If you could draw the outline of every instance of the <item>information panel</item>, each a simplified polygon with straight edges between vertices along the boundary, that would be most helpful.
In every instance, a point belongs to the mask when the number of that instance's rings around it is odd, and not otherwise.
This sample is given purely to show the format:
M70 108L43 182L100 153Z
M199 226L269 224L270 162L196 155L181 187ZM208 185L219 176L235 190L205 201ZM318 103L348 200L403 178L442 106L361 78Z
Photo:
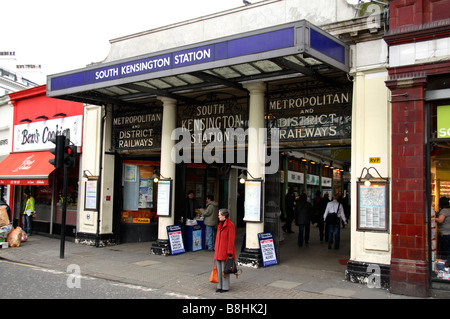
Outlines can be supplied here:
M276 251L275 248L273 235L271 232L261 233L258 234L258 238L260 246L261 254L262 254L263 266L265 267L278 264L277 263Z
M84 209L87 210L97 210L97 191L98 181L96 180L88 180L85 184L85 205Z
M371 182L370 186L366 186L361 182L358 183L358 224L358 230L366 230L387 231L388 229L389 186L388 182Z
M167 230L169 242L170 244L171 254L174 255L184 253L185 251L182 235L181 225L173 225L171 226L167 226Z
M261 220L262 194L263 194L262 189L263 185L262 180L252 180L245 182L245 194L244 221L253 222L260 222Z
M158 183L157 207L157 215L160 216L170 216L171 214L171 210L172 184L172 180L160 180Z

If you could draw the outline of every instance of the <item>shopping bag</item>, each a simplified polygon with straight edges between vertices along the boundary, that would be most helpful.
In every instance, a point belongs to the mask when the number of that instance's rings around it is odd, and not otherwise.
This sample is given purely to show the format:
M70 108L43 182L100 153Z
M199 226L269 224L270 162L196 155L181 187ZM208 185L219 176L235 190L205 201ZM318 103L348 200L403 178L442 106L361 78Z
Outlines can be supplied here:
M217 267L214 265L210 275L210 282L214 283L218 283L218 274Z

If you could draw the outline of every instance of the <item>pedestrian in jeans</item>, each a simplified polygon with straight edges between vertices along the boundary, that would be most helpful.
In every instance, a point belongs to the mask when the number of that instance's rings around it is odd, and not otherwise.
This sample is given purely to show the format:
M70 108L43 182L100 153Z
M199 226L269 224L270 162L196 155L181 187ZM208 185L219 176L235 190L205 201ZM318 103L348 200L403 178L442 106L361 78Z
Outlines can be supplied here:
M347 225L347 221L344 213L344 209L342 205L338 201L339 195L340 194L336 193L332 201L328 203L323 217L325 222L328 229L328 249L331 249L333 241L333 233L334 235L334 245L335 249L339 249L340 239L340 221L339 217L341 218L345 225Z
M218 223L218 203L214 201L214 195L206 195L206 208L203 213L204 221L206 228L205 241L206 239L206 249L210 251L214 251L214 241L215 229Z
M24 206L22 218L23 229L28 236L31 235L32 227L32 221L33 217L35 214L35 200L33 196L32 197L29 189L25 189L24 192L25 197L24 202Z

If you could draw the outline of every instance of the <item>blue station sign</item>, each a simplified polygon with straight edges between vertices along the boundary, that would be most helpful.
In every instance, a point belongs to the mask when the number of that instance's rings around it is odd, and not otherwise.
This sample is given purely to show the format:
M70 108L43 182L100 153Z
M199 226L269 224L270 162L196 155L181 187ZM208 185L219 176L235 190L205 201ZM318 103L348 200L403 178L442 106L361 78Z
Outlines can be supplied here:
M167 52L162 52L147 56L91 66L80 70L49 76L47 82L48 96L56 96L63 94L83 91L91 89L132 82L136 80L146 80L165 76L254 61L270 58L305 52L313 57L330 64L344 71L348 71L348 49L346 45L322 30L304 21L271 28L200 44Z

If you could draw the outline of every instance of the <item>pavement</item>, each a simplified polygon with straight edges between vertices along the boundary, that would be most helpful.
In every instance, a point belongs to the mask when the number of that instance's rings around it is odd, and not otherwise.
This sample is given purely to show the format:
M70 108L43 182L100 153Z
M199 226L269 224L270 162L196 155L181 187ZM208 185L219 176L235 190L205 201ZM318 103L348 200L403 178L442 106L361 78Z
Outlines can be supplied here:
M349 229L343 229L340 250L329 250L326 243L320 243L315 233L315 227L311 227L311 240L308 246L300 247L296 246L297 234L284 234L284 239L280 245L280 252L277 265L259 268L241 267L243 273L237 278L232 275L230 292L224 293L215 293L216 285L208 281L213 264L213 252L203 250L170 256L150 255L151 242L122 244L103 247L94 247L76 243L72 240L66 240L64 247L64 258L60 258L60 239L42 235L32 235L20 247L0 249L0 258L59 271L67 272L69 265L78 265L82 276L88 276L172 292L182 298L197 299L281 299L418 299L412 297L392 294L385 288L369 288L367 285L345 281L346 262L349 255ZM237 255L240 250L243 230L237 232L236 249Z

